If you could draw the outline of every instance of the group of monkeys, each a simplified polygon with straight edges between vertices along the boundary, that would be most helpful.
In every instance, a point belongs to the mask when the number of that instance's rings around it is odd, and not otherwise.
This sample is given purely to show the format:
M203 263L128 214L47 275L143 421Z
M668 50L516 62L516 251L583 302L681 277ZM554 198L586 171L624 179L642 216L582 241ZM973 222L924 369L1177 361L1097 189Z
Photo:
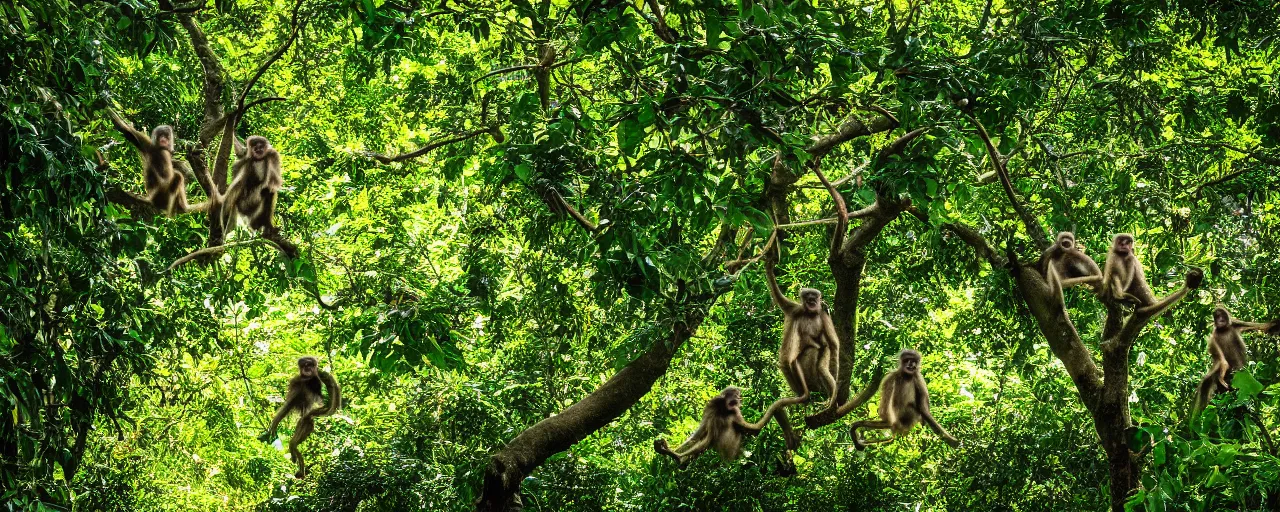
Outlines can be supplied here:
M779 354L779 367L795 397L774 401L757 423L747 423L740 410L742 396L739 388L730 386L707 402L699 425L683 443L673 451L664 438L654 441L655 452L672 457L681 469L705 450L714 449L724 461L738 458L744 435L755 435L775 416L783 431L787 450L797 449L800 440L787 419L785 407L810 401L810 384L830 397L824 408L836 409L836 378L839 362L839 342L831 317L823 306L821 291L811 288L801 288L799 303L782 295L774 273L774 259L768 259L764 268L772 300L783 312L783 339ZM1116 235L1102 269L1085 253L1071 232L1060 233L1055 243L1043 252L1037 266L1054 296L1063 301L1063 289L1080 284L1089 285L1102 300L1130 304L1145 314L1157 315L1199 284L1204 275L1194 272L1187 277L1187 286L1161 300L1156 298L1133 251L1134 235L1123 233ZM869 444L887 443L908 432L922 421L948 444L955 447L961 442L944 429L930 414L928 390L920 371L921 353L908 348L898 353L898 368L884 377L880 385L879 419L857 421L850 427L855 448L862 451ZM1191 412L1193 416L1205 408L1215 393L1229 389L1229 375L1247 364L1247 351L1240 333L1257 330L1280 336L1280 319L1266 324L1234 320L1226 309L1218 306L1213 313L1214 326L1208 348L1213 364L1197 389ZM890 430L891 436L866 442L858 429Z
M791 428L785 407L810 401L811 385L829 397L824 407L836 409L836 378L839 362L839 340L819 289L801 288L799 303L783 295L774 273L775 259L766 259L766 276L772 300L784 313L783 338L779 353L779 368L795 396L775 401L756 424L747 422L740 412L741 391L732 385L707 402L700 424L684 443L673 451L663 438L654 442L656 452L672 457L681 468L710 447L726 461L739 456L744 435L755 435L776 415L789 451L798 448L801 437ZM1157 300L1133 251L1134 237L1126 232L1115 236L1102 269L1080 248L1072 232L1062 232L1052 246L1043 252L1037 267L1055 295L1061 299L1064 288L1083 284L1091 286L1101 299L1132 304L1142 312L1157 315L1187 292L1186 288ZM282 184L280 155L263 136L250 136L244 145L233 135L236 157L232 180L224 195L209 198L213 205L223 205L219 219L226 234L242 219L254 231L274 230L273 220L276 198ZM856 449L863 450L867 444L888 443L923 421L952 447L960 443L931 416L927 386L920 372L921 353L908 349L900 351L898 368L884 377L880 386L879 420L856 421L850 428ZM300 414L288 450L298 466L297 478L304 478L307 470L298 446L314 431L314 418L333 414L341 404L339 385L331 374L318 370L318 359L308 356L298 360L298 375L290 379L284 402L260 440L274 441L278 424L292 411ZM149 137L109 110L114 125L140 153L148 201L157 209L171 215L188 211L184 174L174 170L174 129L168 125L157 126ZM1218 391L1229 389L1229 375L1247 364L1247 352L1240 333L1257 330L1280 335L1280 320L1267 323L1242 322L1220 306L1213 311L1214 327L1208 348L1213 364L1197 389L1191 414L1200 412ZM889 429L891 436L873 441L863 441L858 429ZM1191 289L1199 286L1202 274L1191 274L1186 282ZM328 404L315 408L322 402L321 385L329 392Z
M229 233L239 220L255 231L274 230L273 220L276 197L282 185L281 162L280 155L263 136L250 136L243 145L233 134L233 139L237 160L232 168L233 178L224 195L210 198L212 205L223 205L219 215L210 222L221 222L224 233ZM298 420L288 446L289 452L297 467L296 478L305 478L307 471L299 446L314 432L314 418L335 414L341 406L341 390L333 374L319 369L317 357L305 356L297 360L298 374L289 380L282 406L275 413L267 429L258 438L264 442L275 442L278 426L290 413L298 413ZM146 197L157 210L173 216L188 211L184 174L175 170L173 157L175 137L173 127L162 124L153 129L150 136L133 128L113 111L109 111L114 125L139 152L143 166ZM323 400L322 389L328 392L328 401ZM218 189L213 188L210 194L219 195Z
M219 217L210 222L221 222L224 233L229 233L240 219L254 231L274 230L273 220L277 195L282 186L281 157L265 137L253 135L243 143L233 134L234 147L237 159L232 169L232 181L223 195L215 188L210 191L211 211L214 205L222 205ZM173 156L175 149L175 132L171 125L159 125L153 129L150 136L135 129L112 110L107 109L118 131L137 149L142 160L146 197L156 209L170 216L186 212L188 208L185 174L175 170Z

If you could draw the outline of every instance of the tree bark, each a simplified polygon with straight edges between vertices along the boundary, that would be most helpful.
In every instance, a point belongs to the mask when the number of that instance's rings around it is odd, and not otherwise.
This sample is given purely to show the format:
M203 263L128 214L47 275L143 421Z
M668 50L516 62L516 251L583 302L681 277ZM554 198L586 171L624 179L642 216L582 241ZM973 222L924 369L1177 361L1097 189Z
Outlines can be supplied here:
M676 351L694 334L704 318L705 310L700 307L687 315L683 322L676 323L668 336L654 342L648 349L593 392L557 415L545 419L520 433L504 448L492 456L485 473L482 493L477 503L477 511L504 512L511 503L525 477L549 457L570 447L618 418L650 391L655 382L665 374Z

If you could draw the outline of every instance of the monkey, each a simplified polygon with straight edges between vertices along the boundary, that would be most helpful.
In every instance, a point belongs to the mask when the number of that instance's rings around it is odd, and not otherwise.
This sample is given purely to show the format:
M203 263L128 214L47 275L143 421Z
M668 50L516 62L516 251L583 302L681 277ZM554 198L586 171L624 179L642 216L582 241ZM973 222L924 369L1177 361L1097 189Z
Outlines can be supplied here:
M770 256L765 263L766 279L772 300L783 312L783 338L779 352L779 367L790 389L797 395L798 403L807 403L811 394L810 382L817 389L827 394L829 398L825 408L836 408L837 383L834 375L838 373L839 357L839 340L829 313L825 310L821 292L812 288L801 288L800 293L801 302L794 301L783 295L777 283L774 268L777 262ZM791 428L785 409L777 411L778 421L786 436L789 450L798 448L799 438Z
M862 420L855 423L850 427L856 450L864 450L867 445L890 442L909 431L922 420L950 446L955 447L961 443L948 432L931 416L928 391L919 369L922 354L912 349L904 349L898 354L899 364L897 369L884 377L880 387L880 401L878 409L879 420ZM858 428L877 429L891 429L891 437L873 441L863 441L858 432Z
M1138 307L1137 311L1144 314L1158 315L1186 294L1189 290L1198 288L1203 279L1203 272L1194 269L1186 275L1186 286L1158 301L1146 281L1142 266L1134 253L1134 236L1127 233L1120 233L1115 236L1103 268L1099 290L1099 297L1108 300L1134 303Z
M1071 232L1060 232L1055 243L1043 252L1038 264L1038 269L1047 280L1050 275L1050 265L1057 271L1057 275L1061 278L1060 285L1064 288L1083 283L1091 284L1096 288L1099 284L1102 271L1094 260L1085 254L1081 245L1077 244L1075 235Z
M113 110L109 108L107 110L115 127L138 151L142 161L144 170L144 184L148 200L158 210L170 216L186 212L188 208L184 174L175 171L173 159L175 136L173 128L169 125L156 126L149 137L144 133L135 129Z
M799 403L799 398L786 398L775 401L756 423L747 423L740 411L742 397L740 389L730 385L708 401L704 408L702 420L693 433L676 449L672 450L665 439L654 440L654 448L657 453L669 456L676 461L679 469L683 469L695 458L709 448L714 449L724 461L733 461L741 454L741 445L744 435L754 435L760 432L777 411L787 405Z
M1191 417L1196 417L1208 404L1216 393L1230 389L1229 378L1237 370L1246 366L1248 361L1247 349L1241 334L1250 331L1265 331L1269 334L1280 334L1280 320L1267 323L1244 322L1234 318L1223 306L1217 306L1212 313L1214 328L1209 339L1208 350L1212 362L1210 370L1205 374L1198 388L1192 404Z
M314 431L314 418L332 415L340 409L342 400L340 386L332 374L318 369L318 358L311 356L304 356L297 360L298 374L289 380L284 402L274 415L267 430L259 436L259 441L270 442L275 440L278 425L292 412L298 412L299 419L289 443L289 453L299 468L294 477L304 479L307 474L305 463L299 447ZM322 401L321 389L322 385L327 390L329 397L327 404L316 407Z
M247 146L235 140L236 161L233 168L233 177L223 201L222 218L224 233L228 233L235 227L237 218L245 219L249 227L255 231L271 233L276 230L273 219L277 194L282 186L281 163L280 156L267 139L260 136L251 136L246 140Z

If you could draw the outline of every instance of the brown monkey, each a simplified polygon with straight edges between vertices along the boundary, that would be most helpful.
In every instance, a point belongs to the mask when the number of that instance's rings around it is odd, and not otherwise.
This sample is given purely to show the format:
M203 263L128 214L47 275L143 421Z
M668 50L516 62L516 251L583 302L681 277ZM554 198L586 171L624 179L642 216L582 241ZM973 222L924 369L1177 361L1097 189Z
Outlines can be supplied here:
M107 109L115 127L138 151L144 167L144 184L148 199L155 208L170 216L184 212L188 209L184 175L174 171L173 157L175 137L173 128L168 125L156 126L149 137L144 133L135 129L113 110Z
M800 293L801 302L794 301L783 295L777 283L774 270L775 262L773 258L766 258L765 272L772 300L784 312L783 337L779 352L779 367L790 388L797 396L799 403L810 401L811 389L817 389L827 394L829 398L825 408L835 408L837 387L834 375L838 372L839 340L830 316L823 306L821 291L811 288L801 288ZM786 412L782 409L777 412L779 424L785 432L788 449L796 449L799 444L799 437L792 431Z
M298 374L289 380L286 394L283 405L277 410L267 430L258 437L262 442L271 442L275 440L277 427L290 413L296 411L299 415L299 419L289 443L289 453L298 466L295 477L300 479L305 478L307 473L305 463L299 447L314 431L314 417L333 415L341 407L341 391L338 383L331 373L318 370L318 359L311 356L305 356L298 359ZM314 407L322 402L321 387L327 388L329 396L328 403L320 407Z
M928 390L919 370L921 354L913 349L904 349L899 354L899 367L883 378L880 389L880 401L878 409L879 420L864 420L856 422L850 427L855 446L859 450L865 449L866 445L890 442L909 431L922 420L952 447L958 446L960 441L947 432L932 416L930 411ZM863 441L858 432L858 428L879 429L891 429L891 437L869 442Z
M266 138L259 136L250 136L246 141L247 147L235 139L235 148L237 160L233 167L233 179L224 198L223 217L224 233L229 233L235 226L237 218L245 219L249 227L256 231L274 232L273 219L277 194L282 185L281 162L279 153L274 149Z
M1038 268L1043 276L1053 282L1055 273L1050 270L1056 271L1056 277L1059 287L1064 289L1078 284L1087 283L1097 288L1101 281L1102 270L1098 266L1094 260L1084 253L1083 247L1076 243L1075 235L1070 232L1060 232L1057 237L1056 243L1048 248L1043 252L1038 264Z
M1099 296L1107 300L1132 302L1136 304L1140 313L1157 315L1183 297L1189 290L1198 288L1203 278L1203 273L1193 269L1186 277L1186 285L1179 290L1161 299L1157 300L1146 281L1143 269L1134 252L1134 236L1127 233L1122 233L1115 236L1103 268Z
M1192 407L1191 416L1195 417L1204 409L1216 393L1230 388L1229 378L1235 371L1246 366L1248 361L1247 350L1241 334L1250 331L1265 331L1271 334L1280 334L1280 320L1267 323L1258 323L1241 321L1233 318L1225 308L1218 306L1213 312L1213 322L1214 328L1209 339L1208 350L1212 361L1210 370L1205 375L1197 390Z
M748 423L741 414L740 407L742 398L740 389L730 385L706 403L701 422L692 434L676 449L672 450L665 439L656 439L653 446L657 453L667 455L673 458L682 470L687 464L708 448L715 449L723 461L732 461L740 455L743 435L756 435L768 422L774 414L784 406L799 403L798 398L785 398L774 402L766 411L760 420L755 423Z

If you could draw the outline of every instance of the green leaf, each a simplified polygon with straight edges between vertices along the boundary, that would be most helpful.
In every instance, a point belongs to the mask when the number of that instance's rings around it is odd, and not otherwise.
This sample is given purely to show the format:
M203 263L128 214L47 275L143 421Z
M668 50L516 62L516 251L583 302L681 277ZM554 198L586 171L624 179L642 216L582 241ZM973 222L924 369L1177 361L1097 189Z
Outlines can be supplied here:
M1246 370L1242 370L1235 372L1232 381L1232 386L1237 389L1237 394L1240 399L1248 399L1258 395L1265 387L1260 383Z

